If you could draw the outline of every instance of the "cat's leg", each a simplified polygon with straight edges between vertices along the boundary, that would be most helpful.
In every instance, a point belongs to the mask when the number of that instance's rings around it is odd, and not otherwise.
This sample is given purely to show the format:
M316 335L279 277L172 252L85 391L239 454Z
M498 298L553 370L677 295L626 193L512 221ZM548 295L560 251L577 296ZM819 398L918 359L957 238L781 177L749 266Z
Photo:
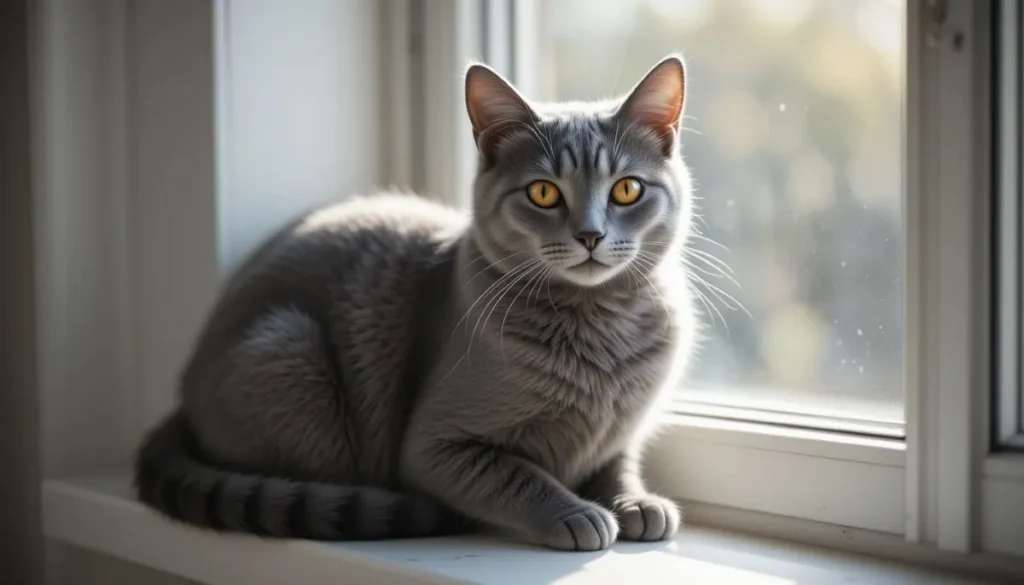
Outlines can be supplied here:
M674 536L680 524L680 512L678 506L669 499L648 492L644 487L636 457L623 453L616 456L586 481L578 491L583 497L593 499L610 508L618 518L621 538L628 540L649 541L665 540Z
M195 524L274 536L326 539L371 539L387 537L416 537L463 531L462 522L432 498L394 489L394 476L382 483L361 473L369 459L391 451L398 437L379 436L364 450L358 450L347 425L354 409L345 399L318 322L298 309L279 308L258 317L220 353L214 365L191 377L183 402L187 425L206 461L190 460L191 455L177 453L177 434L157 435L140 457L142 469L159 469L141 476L140 485L159 486L142 493L149 503L173 516Z
M409 443L420 446L408 451L403 459L404 474L409 482L466 515L493 526L525 534L529 540L557 549L585 551L604 550L616 541L618 529L615 518L609 511L596 504L583 500L540 467L522 458L476 441L447 440L424 443L413 437Z

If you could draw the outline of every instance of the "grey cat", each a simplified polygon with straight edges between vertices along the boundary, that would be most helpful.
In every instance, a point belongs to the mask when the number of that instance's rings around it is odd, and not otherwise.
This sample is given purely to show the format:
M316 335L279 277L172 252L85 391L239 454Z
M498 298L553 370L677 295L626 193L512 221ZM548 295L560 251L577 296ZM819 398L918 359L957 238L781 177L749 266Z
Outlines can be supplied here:
M566 550L603 550L618 539L663 540L675 534L681 518L675 503L646 491L637 462L662 403L678 383L694 343L697 325L681 257L692 219L690 177L678 149L685 81L683 61L674 55L657 64L621 102L595 104L531 105L496 73L482 65L470 66L465 77L466 102L480 156L472 203L472 218L418 198L389 195L358 198L314 212L286 228L257 251L226 285L181 376L181 407L148 435L136 456L135 478L139 499L173 518L214 529L317 539L372 539L443 534L478 525L511 531L528 541Z

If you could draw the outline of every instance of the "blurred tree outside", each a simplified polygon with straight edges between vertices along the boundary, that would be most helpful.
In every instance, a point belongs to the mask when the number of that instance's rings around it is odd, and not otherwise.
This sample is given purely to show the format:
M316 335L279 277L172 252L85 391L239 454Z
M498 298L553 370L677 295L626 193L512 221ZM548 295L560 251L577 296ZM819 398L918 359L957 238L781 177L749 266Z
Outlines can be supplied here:
M688 67L683 154L695 177L700 217L689 258L708 285L695 285L715 307L699 304L709 328L684 392L689 397L816 413L895 421L903 421L903 318L902 201L905 2L890 0L544 0L540 74L545 100L595 99L621 95L667 52L682 52ZM709 254L729 265L739 286L718 273ZM734 297L750 312L730 309L723 292Z

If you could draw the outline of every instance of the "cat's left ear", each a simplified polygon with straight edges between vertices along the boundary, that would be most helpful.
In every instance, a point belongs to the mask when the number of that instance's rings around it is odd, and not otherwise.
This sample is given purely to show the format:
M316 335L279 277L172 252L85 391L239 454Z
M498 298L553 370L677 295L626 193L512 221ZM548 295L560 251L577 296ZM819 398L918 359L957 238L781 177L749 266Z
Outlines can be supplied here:
M677 142L685 99L685 68L682 58L676 54L664 59L649 71L624 100L615 115L627 126L631 125L638 128L646 128L651 131L661 140L664 154L669 157L674 150Z
M539 118L519 93L496 72L482 64L474 64L467 70L465 80L465 97L468 114L472 125L474 138L481 153L488 158L493 157L496 144L500 138L513 132L526 130L535 125Z

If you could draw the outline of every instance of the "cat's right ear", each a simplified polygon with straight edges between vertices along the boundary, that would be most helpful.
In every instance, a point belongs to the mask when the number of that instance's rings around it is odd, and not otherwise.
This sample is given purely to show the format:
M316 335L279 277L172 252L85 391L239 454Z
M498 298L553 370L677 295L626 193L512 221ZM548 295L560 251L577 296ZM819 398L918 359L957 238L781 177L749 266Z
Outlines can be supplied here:
M478 150L488 159L492 159L499 139L513 132L520 131L534 126L539 118L519 93L495 71L482 64L474 64L467 70L465 78L465 93L466 105Z

